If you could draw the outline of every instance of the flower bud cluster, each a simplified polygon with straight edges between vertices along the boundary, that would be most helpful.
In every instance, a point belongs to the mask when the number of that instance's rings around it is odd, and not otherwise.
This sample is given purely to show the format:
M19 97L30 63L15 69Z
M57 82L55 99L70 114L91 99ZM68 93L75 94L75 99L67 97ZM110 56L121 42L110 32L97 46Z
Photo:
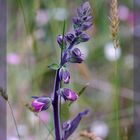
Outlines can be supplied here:
M93 22L92 23L93 18L91 10L89 3L90 2L86 2L77 9L77 16L73 17L73 23L74 29L80 31L84 31L88 29L92 26Z
M91 8L89 4L89 2L85 2L84 4L80 6L77 10L77 14L74 18L73 16L73 21L74 33L68 32L70 33L66 33L63 37L62 35L58 35L57 39L58 45L59 43L60 48L66 48L63 51L62 65L63 65L68 62L77 63L81 63L84 59L83 54L81 55L80 49L78 50L77 48L73 50L72 51L73 46L82 42L87 42L90 38L90 37L87 33L83 32L90 28L93 24L93 18ZM80 55L77 55L73 57L73 51L75 54L75 50L76 51L80 52ZM64 46L66 47L63 47Z

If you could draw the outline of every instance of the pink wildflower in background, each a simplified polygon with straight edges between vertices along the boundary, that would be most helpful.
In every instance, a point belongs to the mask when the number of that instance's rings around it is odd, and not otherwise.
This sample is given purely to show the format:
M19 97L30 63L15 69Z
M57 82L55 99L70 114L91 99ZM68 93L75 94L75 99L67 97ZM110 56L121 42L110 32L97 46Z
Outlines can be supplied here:
M14 53L8 53L7 56L7 63L11 64L12 65L16 65L20 64L21 60L20 56L18 54Z

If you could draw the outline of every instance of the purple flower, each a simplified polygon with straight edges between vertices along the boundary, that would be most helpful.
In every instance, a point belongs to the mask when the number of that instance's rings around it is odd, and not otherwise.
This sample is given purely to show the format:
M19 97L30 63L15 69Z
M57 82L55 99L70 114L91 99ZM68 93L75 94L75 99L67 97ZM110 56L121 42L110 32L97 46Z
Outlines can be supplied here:
M80 29L76 29L75 31L75 35L78 36L82 34L82 31Z
M31 97L35 99L33 100L31 105L36 113L37 112L43 111L48 109L51 103L51 98L43 96L39 97L33 96L34 97Z
M87 42L90 38L90 36L88 34L84 33L82 34L81 34L79 38L80 40L80 42Z
M59 77L61 81L62 79L64 83L67 84L70 82L70 74L68 70L64 67L62 67L59 72Z
M71 52L71 56L69 60L70 62L75 63L82 63L84 60L84 56L78 48L74 48Z
M64 36L64 39L62 35L58 35L57 38L57 42L61 48L63 46L61 45L66 45L66 40Z
M74 24L76 25L80 25L81 23L81 21L79 17L73 17L73 19L72 19Z
M75 37L74 34L70 33L67 33L65 36L66 40L70 43L74 40Z
M90 110L86 110L84 111L79 113L74 119L63 123L63 126L64 136L62 140L67 140L69 136L73 134L74 130L75 131L79 124L83 116L87 115L89 111Z
M7 54L7 61L9 64L16 65L20 64L21 60L20 56L18 54L14 53L11 53Z
M77 48L74 48L72 52L72 56L74 57L78 57L82 55L81 51Z
M86 30L90 28L93 24L92 22L86 22L82 24L82 30Z
M64 89L60 89L58 92L58 94L59 94L66 100L72 101L76 101L78 98L78 96L76 92L68 88L62 88Z

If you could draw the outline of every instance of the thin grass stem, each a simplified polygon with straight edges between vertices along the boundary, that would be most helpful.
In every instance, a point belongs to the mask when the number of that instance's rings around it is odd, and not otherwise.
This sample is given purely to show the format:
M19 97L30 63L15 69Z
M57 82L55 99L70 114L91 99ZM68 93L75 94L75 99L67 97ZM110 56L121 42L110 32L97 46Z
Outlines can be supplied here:
M15 126L16 130L19 140L21 140L21 139L18 129L16 120L14 114L12 107L9 101L7 99L7 102L9 106L12 116Z
M120 97L119 93L118 80L118 66L117 53L117 49L118 48L114 47L115 51L115 59L116 57L115 65L115 71L114 75L115 79L115 86L114 84L115 88L115 108L114 106L115 112L115 119L116 127L117 133L116 131L117 135L117 140L120 140L120 122L119 121L120 113L119 109L120 111L119 103L120 105Z
M52 130L54 129L50 130L45 123L40 117L39 115L36 116L40 119L39 120L48 131L50 133L47 135L49 135L53 136L53 139L54 137L53 132L52 134ZM47 136L47 137L48 137L49 136Z
M17 4L18 2L21 8L21 10L23 14L23 18L25 27L27 34L29 34L29 30L28 25L26 22L26 18L23 5L21 0L17 0Z

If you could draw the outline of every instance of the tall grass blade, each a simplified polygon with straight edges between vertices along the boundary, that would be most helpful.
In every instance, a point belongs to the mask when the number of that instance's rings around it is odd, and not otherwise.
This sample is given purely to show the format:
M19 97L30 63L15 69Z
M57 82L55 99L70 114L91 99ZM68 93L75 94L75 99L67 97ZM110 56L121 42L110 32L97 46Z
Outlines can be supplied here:
M14 114L12 107L9 101L7 99L7 102L9 106L11 113L15 126L16 130L19 140L21 140L21 139L18 129L16 120Z

